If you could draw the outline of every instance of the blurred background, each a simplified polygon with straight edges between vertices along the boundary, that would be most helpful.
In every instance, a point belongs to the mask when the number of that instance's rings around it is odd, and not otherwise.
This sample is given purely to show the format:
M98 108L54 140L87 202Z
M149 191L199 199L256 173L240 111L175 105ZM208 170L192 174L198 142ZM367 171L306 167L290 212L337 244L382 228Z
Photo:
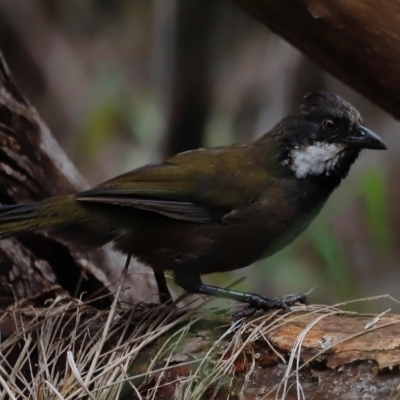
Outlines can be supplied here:
M369 127L384 137L390 147L388 152L365 151L344 182L309 229L292 245L271 258L236 272L204 277L205 282L226 286L241 276L247 278L236 288L271 296L314 290L309 296L310 302L330 304L370 296L389 294L400 299L400 191L399 178L400 126L393 118L319 68L288 44L241 10L231 0L35 0L0 0L0 46L21 90L36 108L57 139L91 185L99 183L118 174L184 150L252 140L264 133L299 104L303 95L311 90L326 89L340 94L361 111ZM387 300L352 304L351 309L377 312L389 307L398 312L400 307Z

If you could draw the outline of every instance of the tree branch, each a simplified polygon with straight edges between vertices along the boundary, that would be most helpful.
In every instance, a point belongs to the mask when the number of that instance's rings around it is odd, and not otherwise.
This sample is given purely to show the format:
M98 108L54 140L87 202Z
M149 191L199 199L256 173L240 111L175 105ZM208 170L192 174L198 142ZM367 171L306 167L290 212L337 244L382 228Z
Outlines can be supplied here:
M400 3L388 0L338 0L334 1L316 0L233 0L240 6L300 50L324 69L373 101L395 117L400 119L400 109L399 105L400 91Z

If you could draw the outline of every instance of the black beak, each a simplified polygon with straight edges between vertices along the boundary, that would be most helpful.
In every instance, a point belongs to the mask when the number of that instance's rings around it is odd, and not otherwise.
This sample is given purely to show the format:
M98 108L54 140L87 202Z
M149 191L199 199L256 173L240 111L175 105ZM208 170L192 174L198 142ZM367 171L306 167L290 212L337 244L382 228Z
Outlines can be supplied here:
M349 147L361 149L367 149L386 150L387 148L386 143L375 133L369 129L361 125L360 131L356 135L348 136L345 140L345 142Z

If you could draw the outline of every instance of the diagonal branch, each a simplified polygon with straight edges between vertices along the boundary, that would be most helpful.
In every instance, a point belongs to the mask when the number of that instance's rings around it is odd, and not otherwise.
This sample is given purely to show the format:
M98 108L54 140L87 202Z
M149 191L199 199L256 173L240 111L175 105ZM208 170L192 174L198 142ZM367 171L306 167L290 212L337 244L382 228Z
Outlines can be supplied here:
M400 3L389 0L338 0L334 1L318 0L233 0L240 6L296 47L327 71L370 99L394 116L400 119Z

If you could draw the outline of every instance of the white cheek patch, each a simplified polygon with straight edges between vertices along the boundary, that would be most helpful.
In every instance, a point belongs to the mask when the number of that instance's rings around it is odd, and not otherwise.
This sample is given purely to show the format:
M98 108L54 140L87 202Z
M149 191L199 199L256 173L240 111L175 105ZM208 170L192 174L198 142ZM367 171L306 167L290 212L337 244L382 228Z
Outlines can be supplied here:
M291 169L294 171L297 178L304 178L310 175L320 175L324 174L329 175L329 172L333 170L336 166L343 154L343 146L339 144L329 143L318 143L308 146L304 146L294 149L290 152L291 163Z

